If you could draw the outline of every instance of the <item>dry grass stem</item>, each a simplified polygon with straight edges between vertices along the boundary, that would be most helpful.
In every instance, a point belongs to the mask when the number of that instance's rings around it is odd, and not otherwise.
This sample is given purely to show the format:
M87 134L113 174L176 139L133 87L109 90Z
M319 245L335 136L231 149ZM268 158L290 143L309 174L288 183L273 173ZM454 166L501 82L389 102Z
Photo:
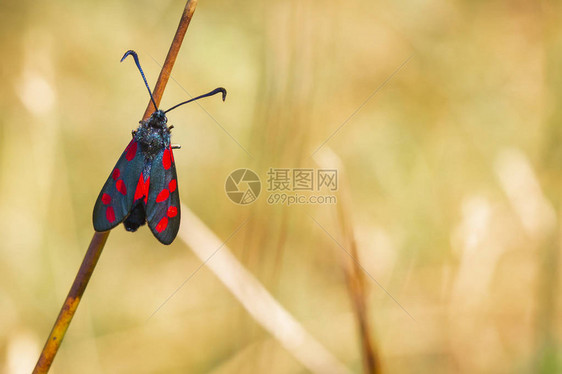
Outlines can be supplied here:
M182 205L182 224L179 232L179 236L207 266L239 301L255 320L259 324L271 334L296 359L309 370L315 373L349 373L348 369L340 362L322 345L304 329L302 325L294 318L236 258L225 244L195 215L191 212L187 206Z
M353 261L349 256L342 257L342 262L344 269L353 309L357 322L361 345L364 372L371 374L381 372L381 367L380 356L372 339L366 296L367 290L363 271L357 262ZM348 249L352 257L359 260L359 256L351 217L351 202L343 165L340 159L329 147L325 146L318 154L316 158L319 159L319 167L335 167L339 172L339 187L338 194L337 214L342 233L344 247Z
M33 372L34 374L47 373L51 366L73 317L103 249L109 234L109 232L95 232L80 268L62 308L42 351ZM172 43L154 90L153 95L157 105L160 101L178 53L196 6L198 0L188 0ZM152 102L150 100L142 119L147 119L154 110Z

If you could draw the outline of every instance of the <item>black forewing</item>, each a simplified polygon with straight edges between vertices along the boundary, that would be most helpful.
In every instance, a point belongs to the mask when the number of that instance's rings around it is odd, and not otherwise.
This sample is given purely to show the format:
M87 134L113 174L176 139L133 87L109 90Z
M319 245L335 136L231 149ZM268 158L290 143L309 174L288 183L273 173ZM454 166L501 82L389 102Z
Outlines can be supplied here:
M96 201L93 213L93 222L95 231L106 231L111 229L116 226L124 220L130 212L133 202L134 196L138 181L144 165L144 158L142 154L140 145L133 139L122 154L103 187Z
M164 244L170 244L175 238L179 229L180 219L180 203L178 190L177 175L171 147L168 147L159 153L154 159L152 163L150 175L150 183L146 211L148 224L151 230L157 239Z

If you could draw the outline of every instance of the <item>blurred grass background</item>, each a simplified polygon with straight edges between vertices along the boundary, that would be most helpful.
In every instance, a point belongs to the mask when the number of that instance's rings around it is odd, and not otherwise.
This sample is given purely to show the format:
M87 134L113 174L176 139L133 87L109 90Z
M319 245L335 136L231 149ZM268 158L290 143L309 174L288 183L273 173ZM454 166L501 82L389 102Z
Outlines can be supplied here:
M225 103L213 98L199 102L239 144L235 142L196 103L169 113L169 123L174 124L173 141L183 146L175 154L182 200L221 238L226 239L243 220L250 220L227 244L237 257L314 337L354 372L362 372L361 342L349 285L348 259L341 249L309 216L313 217L343 246L355 242L361 264L416 320L412 318L363 272L371 337L385 372L561 372L562 340L560 273L560 225L562 142L560 98L562 87L562 6L557 2L410 1L395 3L361 0L346 3L301 1L243 2L201 0L189 29L162 103L165 109L192 96L223 85L230 92ZM3 2L0 6L1 95L0 140L0 369L7 373L29 373L70 286L93 232L91 218L94 200L145 109L148 97L133 63L118 63L127 49L136 49L150 84L154 84L185 3L176 0L160 2ZM201 263L179 239L168 247L160 245L145 227L132 236L120 227L113 231L51 372L55 373L304 372L304 368L252 319L227 290L205 267L150 320L149 316ZM338 158L350 203L344 214L354 236L350 240L336 206L268 206L264 195L250 206L235 206L224 194L224 181L231 170L249 166L265 180L269 167L314 167L329 154ZM352 113L411 55L409 62L351 118ZM349 118L347 122L313 158L311 154Z

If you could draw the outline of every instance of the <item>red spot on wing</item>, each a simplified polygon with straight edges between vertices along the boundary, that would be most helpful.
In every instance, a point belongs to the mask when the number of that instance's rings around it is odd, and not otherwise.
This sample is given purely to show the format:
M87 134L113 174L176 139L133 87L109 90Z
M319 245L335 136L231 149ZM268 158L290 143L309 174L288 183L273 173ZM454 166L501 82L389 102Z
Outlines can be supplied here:
M169 188L170 192L174 192L175 191L177 187L177 183L176 179L172 179L169 183Z
M127 189L125 183L121 179L116 181L116 187L119 192L124 195L128 194L127 193Z
M108 206L106 210L106 219L111 223L113 223L115 220L115 213L113 207L109 206Z
M168 219L167 217L163 217L159 222L155 228L155 230L159 233L160 233L165 230L168 224Z
M157 204L158 203L166 200L169 196L169 191L167 189L163 189L158 195L156 199Z
M117 180L119 178L120 174L120 170L117 168L115 168L112 173L112 178L113 180Z
M102 196L101 200L103 204L108 205L111 203L111 196L109 194L105 193Z
M147 202L149 188L149 184L150 178L149 176L146 181L144 181L144 177L142 173L141 173L136 189L134 197L134 201L144 197L145 203Z
M129 145L126 150L126 158L129 162L130 161L134 158L137 151L138 144L134 141L132 141Z
M167 211L167 213L168 217L172 218L176 216L177 214L177 208L174 206L170 206Z
M164 150L163 157L162 161L164 169L167 170L171 167L172 160L171 157L171 152L170 148L168 148Z

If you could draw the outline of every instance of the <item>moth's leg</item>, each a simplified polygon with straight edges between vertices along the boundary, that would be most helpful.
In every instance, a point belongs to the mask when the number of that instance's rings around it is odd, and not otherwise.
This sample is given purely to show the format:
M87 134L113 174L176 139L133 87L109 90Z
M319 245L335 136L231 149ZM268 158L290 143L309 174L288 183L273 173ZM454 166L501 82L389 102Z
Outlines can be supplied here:
M171 148L174 149L181 149L181 145L177 144L171 144Z

